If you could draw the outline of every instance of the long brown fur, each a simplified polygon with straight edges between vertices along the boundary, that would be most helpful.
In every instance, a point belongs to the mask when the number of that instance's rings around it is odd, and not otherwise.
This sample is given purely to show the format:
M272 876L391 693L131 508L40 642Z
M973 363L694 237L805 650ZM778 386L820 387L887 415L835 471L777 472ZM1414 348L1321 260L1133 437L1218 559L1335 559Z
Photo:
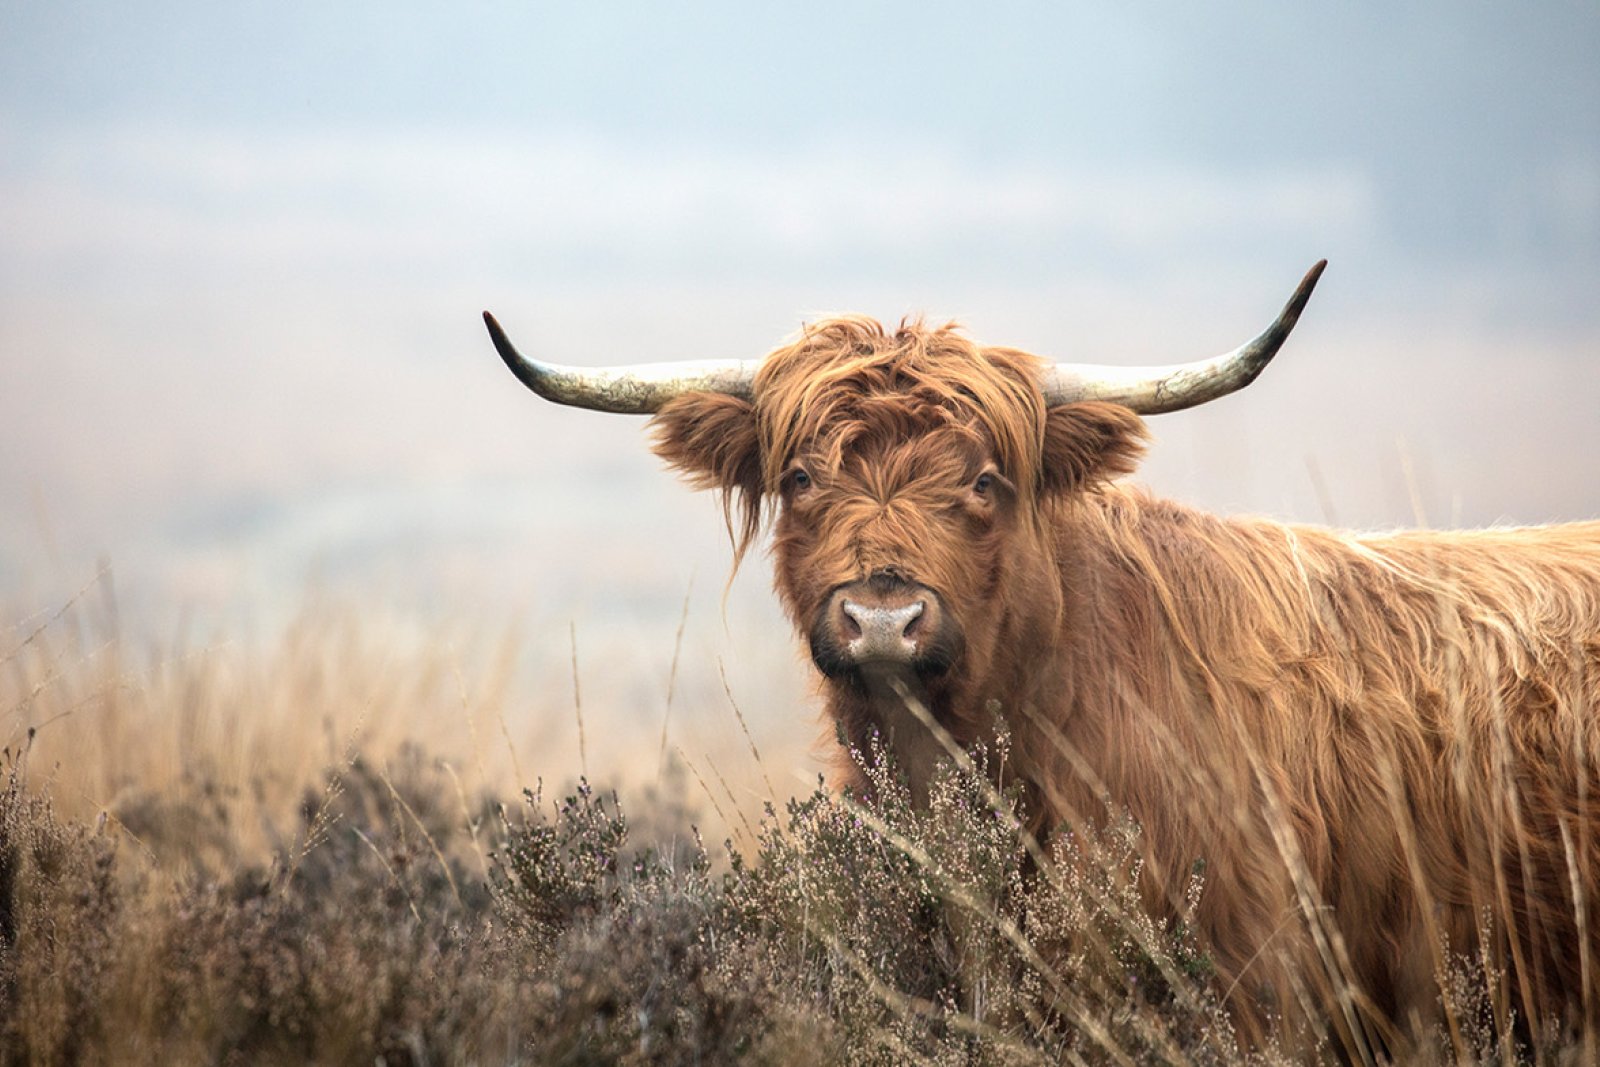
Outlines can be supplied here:
M773 531L777 590L802 633L832 590L888 566L937 592L965 638L957 666L916 693L960 742L985 738L997 712L1012 735L1039 833L1128 811L1145 832L1144 894L1151 907L1170 914L1197 860L1207 872L1197 920L1245 1032L1260 1034L1270 1014L1292 1016L1308 996L1335 1017L1339 991L1354 991L1340 1025L1394 1031L1438 1015L1437 969L1445 949L1493 960L1508 976L1495 995L1519 1015L1600 1019L1596 942L1600 931L1600 523L1477 532L1358 535L1255 518L1223 519L1109 483L1135 465L1146 433L1141 420L1121 407L1090 402L1047 410L1037 387L1038 359L1016 350L979 347L954 328L909 324L892 333L867 318L824 321L766 359L751 403L695 394L676 399L656 418L657 452L698 481L727 491L741 554L759 531L763 500L780 502ZM909 737L905 709L857 687L825 682L828 714L855 746L880 729ZM927 777L938 749L926 740L895 745L914 783ZM975 492L975 477L995 472L1000 491Z

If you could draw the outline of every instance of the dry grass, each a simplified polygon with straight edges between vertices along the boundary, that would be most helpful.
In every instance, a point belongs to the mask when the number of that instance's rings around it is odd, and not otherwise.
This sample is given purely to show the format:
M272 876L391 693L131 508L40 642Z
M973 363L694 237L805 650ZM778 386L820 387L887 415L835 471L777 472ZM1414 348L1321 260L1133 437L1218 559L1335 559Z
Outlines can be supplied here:
M336 614L309 612L264 652L227 645L135 655L115 634L114 612L94 586L75 605L16 625L0 645L0 728L6 735L0 802L0 1062L769 1063L1215 1063L1382 1059L1383 1047L1350 1041L1337 1021L1248 1050L1237 1039L1204 950L1184 917L1211 888L1197 867L1176 920L1155 921L1140 906L1140 828L1115 815L1035 841L1020 831L1004 745L946 763L920 809L880 753L862 753L872 798L835 797L820 787L765 813L748 810L712 760L657 762L654 728L648 731L649 783L618 800L586 785L522 791L518 763L545 767L547 753L516 753L505 718L514 673L503 642L456 653L371 632ZM1467 958L1434 943L1445 986L1440 1026L1408 1059L1441 1062L1596 1062L1593 1039L1518 1019L1493 961ZM717 823L716 808L739 849L705 845L693 824ZM572 679L560 668L549 678L553 706L573 704ZM729 732L769 776L736 708ZM1294 922L1320 922L1314 900Z

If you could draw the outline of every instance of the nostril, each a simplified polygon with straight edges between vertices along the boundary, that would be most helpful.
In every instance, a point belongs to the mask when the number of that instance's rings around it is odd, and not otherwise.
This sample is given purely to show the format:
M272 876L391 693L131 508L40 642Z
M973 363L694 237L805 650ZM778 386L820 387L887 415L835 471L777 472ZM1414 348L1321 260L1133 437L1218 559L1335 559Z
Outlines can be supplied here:
M841 630L846 640L852 640L862 635L862 629L860 623L860 616L865 610L862 606L848 600L844 600L841 605Z
M920 627L925 608L925 601L918 601L908 609L909 618L904 627L902 635L908 638L913 637Z

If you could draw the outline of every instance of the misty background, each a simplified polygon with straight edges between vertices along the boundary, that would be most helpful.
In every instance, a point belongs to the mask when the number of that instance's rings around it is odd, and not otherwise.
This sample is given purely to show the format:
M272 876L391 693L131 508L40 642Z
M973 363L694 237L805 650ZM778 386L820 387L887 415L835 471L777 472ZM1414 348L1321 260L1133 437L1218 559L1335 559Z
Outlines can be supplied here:
M685 604L680 710L722 702L718 663L763 740L799 753L814 733L803 662L754 555L723 598L731 557L716 500L687 490L648 453L643 420L555 408L526 393L494 356L478 314L491 308L525 351L573 364L760 355L830 311L961 320L978 339L1087 362L1169 362L1215 355L1265 327L1315 259L1331 264L1296 333L1271 369L1246 392L1196 411L1153 418L1156 439L1139 481L1205 508L1369 528L1534 523L1600 516L1600 6L1590 3L1273 4L808 3L583 4L0 3L0 620L9 646L109 568L123 630L149 642L268 640L308 604L337 604L406 640L511 632L533 690L566 686L573 633L601 748L655 733ZM674 731L726 732L686 711ZM534 719L563 707L560 693L530 702Z

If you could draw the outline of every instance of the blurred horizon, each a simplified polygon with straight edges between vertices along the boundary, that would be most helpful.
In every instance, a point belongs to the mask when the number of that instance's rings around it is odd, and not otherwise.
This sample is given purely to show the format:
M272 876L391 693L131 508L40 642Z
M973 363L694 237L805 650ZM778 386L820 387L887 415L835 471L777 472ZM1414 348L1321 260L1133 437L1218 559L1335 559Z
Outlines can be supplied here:
M1283 355L1249 391L1204 409L1152 420L1155 444L1136 481L1204 508L1366 528L1532 523L1600 516L1600 419L1600 7L1577 2L1521 7L1434 3L1391 9L1228 1L1202 10L1158 4L951 4L689 5L206 5L189 0L146 6L0 3L0 596L22 636L110 563L127 632L159 643L175 632L272 635L309 602L341 602L406 632L517 630L542 664L564 664L572 626L601 700L661 699L686 600L685 658L727 663L733 691L772 719L805 707L806 671L754 555L723 600L730 554L716 501L688 491L648 453L642 421L557 409L527 394L499 365L478 316L491 308L524 350L579 364L761 354L827 312L959 319L977 339L1090 362L1167 362L1213 355L1256 334L1317 258L1331 266ZM695 682L720 701L716 671Z

